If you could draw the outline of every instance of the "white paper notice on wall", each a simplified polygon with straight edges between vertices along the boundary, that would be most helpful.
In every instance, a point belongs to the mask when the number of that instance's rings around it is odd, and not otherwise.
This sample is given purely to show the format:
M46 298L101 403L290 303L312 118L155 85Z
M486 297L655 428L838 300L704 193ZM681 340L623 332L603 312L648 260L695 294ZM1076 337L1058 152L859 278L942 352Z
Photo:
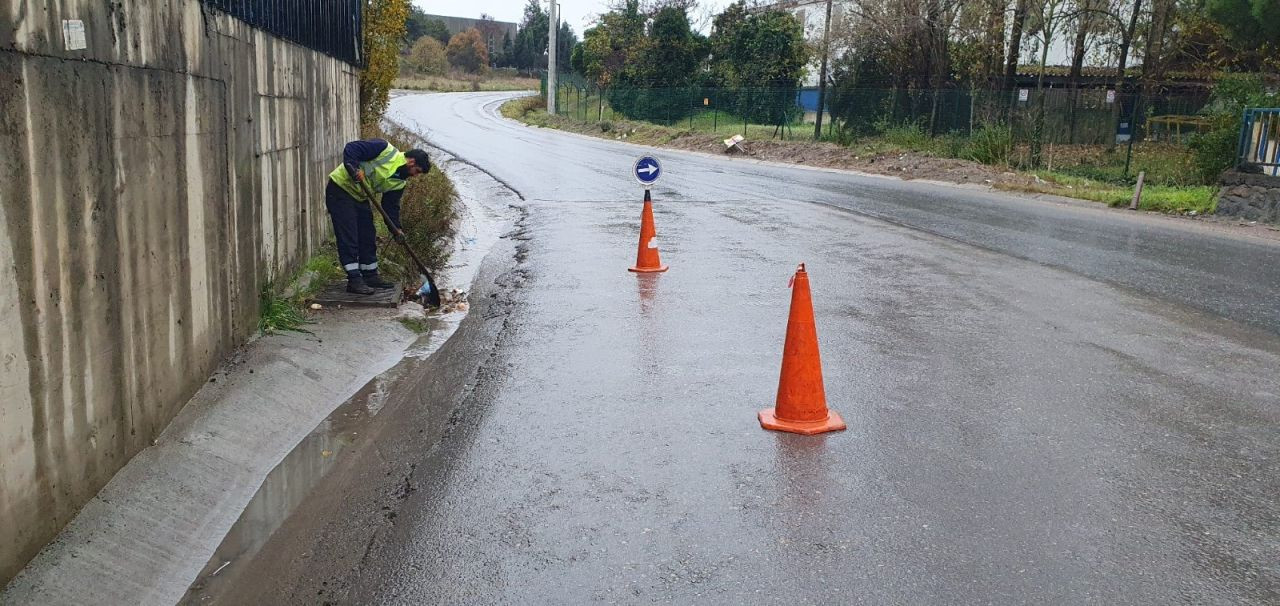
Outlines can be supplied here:
M1108 90L1106 94L1105 100L1107 104L1111 104L1115 102L1116 92L1113 90Z
M82 20L62 20L65 50L81 50L87 48L87 42L84 24Z
M1024 102L1028 101L1029 97L1029 89L1019 89L1018 97L1019 101Z

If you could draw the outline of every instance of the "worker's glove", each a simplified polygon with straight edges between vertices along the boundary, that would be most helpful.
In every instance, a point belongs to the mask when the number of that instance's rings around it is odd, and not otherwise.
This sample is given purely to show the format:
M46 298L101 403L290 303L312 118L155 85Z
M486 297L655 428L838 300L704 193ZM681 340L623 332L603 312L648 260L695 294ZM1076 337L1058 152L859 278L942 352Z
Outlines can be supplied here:
M392 234L394 241L400 244L405 244L406 240L404 232L400 230L395 230Z

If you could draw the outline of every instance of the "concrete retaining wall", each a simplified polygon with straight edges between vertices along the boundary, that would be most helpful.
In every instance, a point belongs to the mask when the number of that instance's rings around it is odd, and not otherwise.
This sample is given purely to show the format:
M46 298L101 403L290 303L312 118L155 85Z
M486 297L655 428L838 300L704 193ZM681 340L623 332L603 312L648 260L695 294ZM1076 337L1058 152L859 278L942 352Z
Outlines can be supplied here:
M1222 176L1216 214L1237 217L1246 220L1267 222L1280 224L1280 178L1258 174L1250 174L1228 171Z
M255 333L260 287L292 270L315 249L328 228L322 193L326 174L338 161L342 144L358 135L358 79L354 66L271 36L190 0L0 0L0 201L0 391L0 585L12 577L134 454L151 443L226 353ZM72 51L75 24L68 39L63 20L83 21L86 48Z

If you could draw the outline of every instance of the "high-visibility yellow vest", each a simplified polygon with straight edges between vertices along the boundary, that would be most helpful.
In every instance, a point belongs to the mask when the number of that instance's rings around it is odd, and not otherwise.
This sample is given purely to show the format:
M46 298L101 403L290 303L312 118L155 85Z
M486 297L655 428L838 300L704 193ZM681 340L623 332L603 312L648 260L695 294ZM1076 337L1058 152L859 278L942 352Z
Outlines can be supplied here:
M364 171L366 182L375 194L379 194L403 189L406 185L406 181L397 176L397 171L406 164L405 155L389 143L385 150L378 155L374 160L360 163L360 168ZM344 165L340 164L328 175L332 180L357 200L364 201L366 196L357 181L349 175Z

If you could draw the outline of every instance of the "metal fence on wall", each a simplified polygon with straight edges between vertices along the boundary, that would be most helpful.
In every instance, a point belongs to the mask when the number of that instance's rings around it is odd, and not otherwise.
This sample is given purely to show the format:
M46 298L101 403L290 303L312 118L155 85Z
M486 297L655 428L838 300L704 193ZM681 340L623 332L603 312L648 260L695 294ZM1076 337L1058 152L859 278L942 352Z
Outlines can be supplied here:
M272 34L355 65L362 65L362 0L201 0L203 4L226 13Z

